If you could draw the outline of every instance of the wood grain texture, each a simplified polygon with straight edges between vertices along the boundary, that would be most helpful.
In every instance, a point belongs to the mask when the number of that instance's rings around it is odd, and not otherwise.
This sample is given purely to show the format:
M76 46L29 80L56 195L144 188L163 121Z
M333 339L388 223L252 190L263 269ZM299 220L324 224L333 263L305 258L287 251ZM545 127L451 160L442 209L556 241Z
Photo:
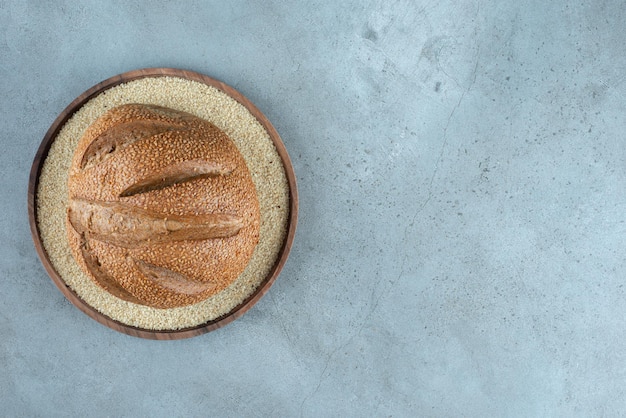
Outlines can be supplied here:
M197 336L222 327L240 317L265 295L276 279L287 260L295 236L298 212L298 200L296 178L288 153L278 133L262 112L242 94L224 83L202 74L187 70L171 68L148 68L135 70L114 76L95 85L79 96L63 110L52 124L43 139L34 158L30 173L27 199L29 222L35 248L47 272L55 284L69 301L94 320L112 329L129 335L147 339L166 340L182 339ZM290 206L289 210L287 235L280 250L278 258L267 276L254 293L227 314L208 322L194 327L178 330L148 330L127 325L103 315L80 298L63 280L53 266L43 245L37 224L36 199L39 178L43 164L51 146L60 130L76 111L101 92L123 83L148 77L161 77L164 76L178 77L202 83L217 88L243 105L259 122L265 128L274 144L283 164L288 181Z

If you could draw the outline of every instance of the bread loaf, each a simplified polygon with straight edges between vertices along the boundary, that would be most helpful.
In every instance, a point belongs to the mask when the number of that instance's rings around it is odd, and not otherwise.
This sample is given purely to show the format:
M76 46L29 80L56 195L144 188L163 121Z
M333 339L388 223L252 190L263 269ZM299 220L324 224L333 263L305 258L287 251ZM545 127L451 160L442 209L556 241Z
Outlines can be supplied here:
M96 284L118 297L127 301L159 308L172 308L199 302L226 288L245 268L259 239L260 219L259 206L253 182L244 159L227 135L210 123L187 113L157 106L131 104L117 107L109 111L89 126L77 146L70 170L68 185L67 230L71 250L79 265Z

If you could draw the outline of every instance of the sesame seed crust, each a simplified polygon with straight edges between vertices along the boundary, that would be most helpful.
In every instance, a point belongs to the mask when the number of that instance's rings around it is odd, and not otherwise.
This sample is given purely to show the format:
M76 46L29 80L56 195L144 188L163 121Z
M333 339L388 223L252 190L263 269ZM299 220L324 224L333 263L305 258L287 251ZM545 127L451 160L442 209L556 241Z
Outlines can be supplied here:
M159 308L171 308L197 303L224 289L237 278L246 266L259 239L259 208L255 188L244 159L230 138L211 123L187 113L166 108L136 104L127 104L112 109L94 122L79 141L70 171L68 183L69 200L68 215L72 205L84 208L84 229L77 232L75 222L67 226L69 242L74 256L83 269L96 283L101 284L84 260L86 241L89 241L90 258L97 260L98 271L103 271L132 296L128 300ZM211 228L202 228L204 219L211 220L214 214L236 215L243 225L227 237L211 236ZM162 274L147 274L138 267L135 259L167 270L152 269L172 277L176 273L185 278L181 283L198 282L212 286L197 286L198 293L191 293L162 285L173 281L158 280ZM173 173L175 181L127 196L123 192L147 177L158 183L170 167L181 168ZM220 167L229 167L225 174L202 178L196 176L201 161ZM167 231L167 217L181 227L180 231ZM91 160L84 155L92 148L100 150ZM208 232L198 238L188 231L203 231ZM178 240L186 241L184 246L172 246ZM98 142L104 143L104 147L93 147ZM169 239L178 236L188 239Z

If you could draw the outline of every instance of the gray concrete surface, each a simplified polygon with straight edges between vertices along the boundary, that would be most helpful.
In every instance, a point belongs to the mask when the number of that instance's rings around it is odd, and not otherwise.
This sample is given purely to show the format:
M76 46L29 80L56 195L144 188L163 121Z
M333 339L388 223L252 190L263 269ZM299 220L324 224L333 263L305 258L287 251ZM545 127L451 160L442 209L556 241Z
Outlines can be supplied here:
M338 417L485 416L616 416L626 414L625 233L626 4L622 1L421 1L97 2L0 0L0 191L0 416L334 416ZM28 173L37 147L52 121L78 94L107 77L133 69L154 66L187 68L221 79L247 95L276 125L292 157L299 181L301 216L293 253L272 290L243 318L216 332L181 342L156 342L129 337L97 324L67 302L45 274L31 243L26 210Z

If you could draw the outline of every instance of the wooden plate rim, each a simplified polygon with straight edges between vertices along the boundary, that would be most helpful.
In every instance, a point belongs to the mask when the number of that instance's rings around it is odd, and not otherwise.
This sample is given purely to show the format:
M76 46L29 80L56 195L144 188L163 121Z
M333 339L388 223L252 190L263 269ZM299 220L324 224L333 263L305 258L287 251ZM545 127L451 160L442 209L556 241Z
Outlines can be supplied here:
M298 202L296 178L288 153L277 131L261 111L243 95L233 88L226 84L203 74L188 70L161 67L140 69L127 72L109 78L95 85L80 95L61 112L47 131L37 151L30 171L28 191L28 214L31 233L36 251L51 279L69 301L94 320L114 330L136 337L160 340L172 340L194 337L222 327L240 317L265 295L276 279L286 262L294 240L297 222ZM178 77L202 83L217 88L242 104L262 125L267 131L275 146L282 160L288 182L290 203L288 222L288 231L276 261L269 274L254 293L227 314L215 319L193 327L177 330L149 330L128 325L115 320L101 313L84 301L68 286L55 269L43 245L36 220L36 194L42 167L51 146L62 127L84 104L102 92L117 85L142 78L164 76Z

